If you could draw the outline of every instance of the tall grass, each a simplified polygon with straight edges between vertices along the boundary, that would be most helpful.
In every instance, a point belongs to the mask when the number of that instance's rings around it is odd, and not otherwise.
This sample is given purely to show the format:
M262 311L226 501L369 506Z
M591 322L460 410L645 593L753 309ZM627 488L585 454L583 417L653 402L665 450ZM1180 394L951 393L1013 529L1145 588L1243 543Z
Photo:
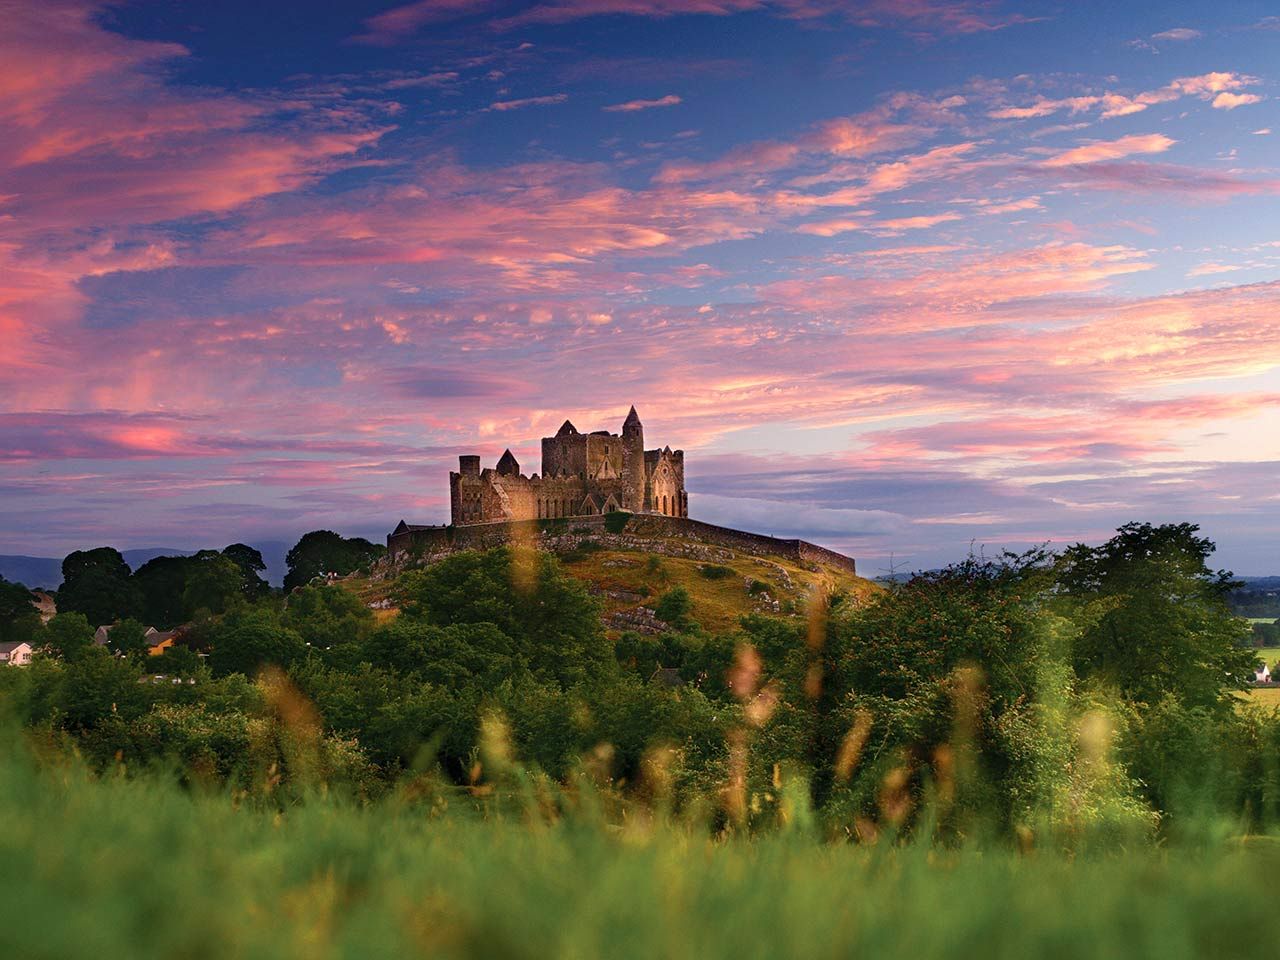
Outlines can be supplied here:
M753 838L716 838L703 829L635 809L621 818L601 815L603 803L581 784L540 808L537 781L525 780L528 802L508 805L404 789L373 804L358 804L318 788L290 797L185 790L159 775L91 777L75 760L38 764L8 737L0 756L0 872L3 894L0 957L118 958L546 957L1010 957L1273 957L1274 879L1280 875L1280 846L1264 838L1161 848L1147 843L1065 853L996 843L945 850L923 843L830 844L814 839L798 816L788 829Z

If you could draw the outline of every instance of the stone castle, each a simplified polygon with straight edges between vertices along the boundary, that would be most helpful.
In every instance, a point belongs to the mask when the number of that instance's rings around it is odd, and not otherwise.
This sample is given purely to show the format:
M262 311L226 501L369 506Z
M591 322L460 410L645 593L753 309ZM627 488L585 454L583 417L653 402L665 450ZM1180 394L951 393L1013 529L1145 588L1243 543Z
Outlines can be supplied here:
M683 450L645 449L642 423L633 405L623 423L621 435L602 430L583 435L567 419L554 436L541 439L542 474L525 475L508 448L494 467L481 469L479 455L460 455L458 472L450 472L451 516L453 526L493 522L592 516L619 511L637 514L649 513L675 517L688 517L688 503L684 485L684 461Z
M824 564L857 574L854 559L799 539L781 539L689 519L682 450L645 449L642 423L632 406L618 435L603 430L583 435L567 420L554 436L541 439L542 473L526 476L508 449L492 468L481 468L479 455L460 455L458 471L450 473L451 521L450 525L412 525L402 520L386 539L391 558L443 556L458 550L487 549L518 541L549 549L586 536L600 543L617 543L659 551L667 538L682 538L698 556L716 548L766 557L782 557L805 565ZM575 518L572 524L554 522L563 518Z

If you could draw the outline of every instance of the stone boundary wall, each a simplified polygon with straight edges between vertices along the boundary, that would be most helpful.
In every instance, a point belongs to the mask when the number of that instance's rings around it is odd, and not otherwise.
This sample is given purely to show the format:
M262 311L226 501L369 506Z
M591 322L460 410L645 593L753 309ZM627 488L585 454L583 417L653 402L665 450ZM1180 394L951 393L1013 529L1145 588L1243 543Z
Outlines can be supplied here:
M501 521L453 526L425 527L387 536L388 552L393 555L403 552L420 552L425 555L468 549L486 549L521 541L535 543L548 537L581 530L594 535L605 531L606 516L594 515L551 520ZM836 567L856 575L855 559L803 540L778 538L719 526L691 519L653 514L632 514L622 536L633 535L639 538L679 536L704 543L737 549L753 555L778 556L802 563L821 563Z

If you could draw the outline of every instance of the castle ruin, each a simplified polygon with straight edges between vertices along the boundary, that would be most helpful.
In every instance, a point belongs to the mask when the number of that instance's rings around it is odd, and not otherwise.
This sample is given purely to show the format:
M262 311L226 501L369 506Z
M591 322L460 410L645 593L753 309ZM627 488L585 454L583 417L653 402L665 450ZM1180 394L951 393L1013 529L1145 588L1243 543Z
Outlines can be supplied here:
M451 516L453 526L502 521L550 519L601 515L616 511L688 517L688 503L684 485L684 458L682 450L644 448L643 426L633 405L618 435L602 430L583 435L567 419L554 436L541 438L542 472L526 476L508 448L494 467L481 469L479 455L460 455L458 472L450 472Z
M604 430L582 435L567 419L554 436L541 439L542 473L525 476L508 448L493 467L481 468L479 455L460 455L458 472L450 472L451 523L447 525L412 525L402 520L387 537L388 553L394 558L408 555L441 556L458 550L494 548L514 542L541 543L558 536L591 536L599 542L624 540L634 544L650 544L674 536L705 545L767 557L781 557L805 565L824 564L857 574L854 559L799 539L783 539L690 520L684 481L684 451L669 448L645 450L642 422L632 406L618 435ZM555 522L574 517L573 525Z

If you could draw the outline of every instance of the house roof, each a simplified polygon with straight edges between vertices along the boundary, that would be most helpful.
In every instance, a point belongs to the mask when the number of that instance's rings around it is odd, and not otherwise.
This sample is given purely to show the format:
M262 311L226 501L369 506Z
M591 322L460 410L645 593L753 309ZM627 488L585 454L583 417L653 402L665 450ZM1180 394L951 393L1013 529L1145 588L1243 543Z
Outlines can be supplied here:
M660 667L651 675L650 682L669 687L675 687L683 685L683 680L678 669L674 668L664 668Z
M7 657L20 647L25 646L30 647L29 641L5 641L0 643L0 654Z
M557 432L556 437L579 434L578 432L570 420L566 419Z

